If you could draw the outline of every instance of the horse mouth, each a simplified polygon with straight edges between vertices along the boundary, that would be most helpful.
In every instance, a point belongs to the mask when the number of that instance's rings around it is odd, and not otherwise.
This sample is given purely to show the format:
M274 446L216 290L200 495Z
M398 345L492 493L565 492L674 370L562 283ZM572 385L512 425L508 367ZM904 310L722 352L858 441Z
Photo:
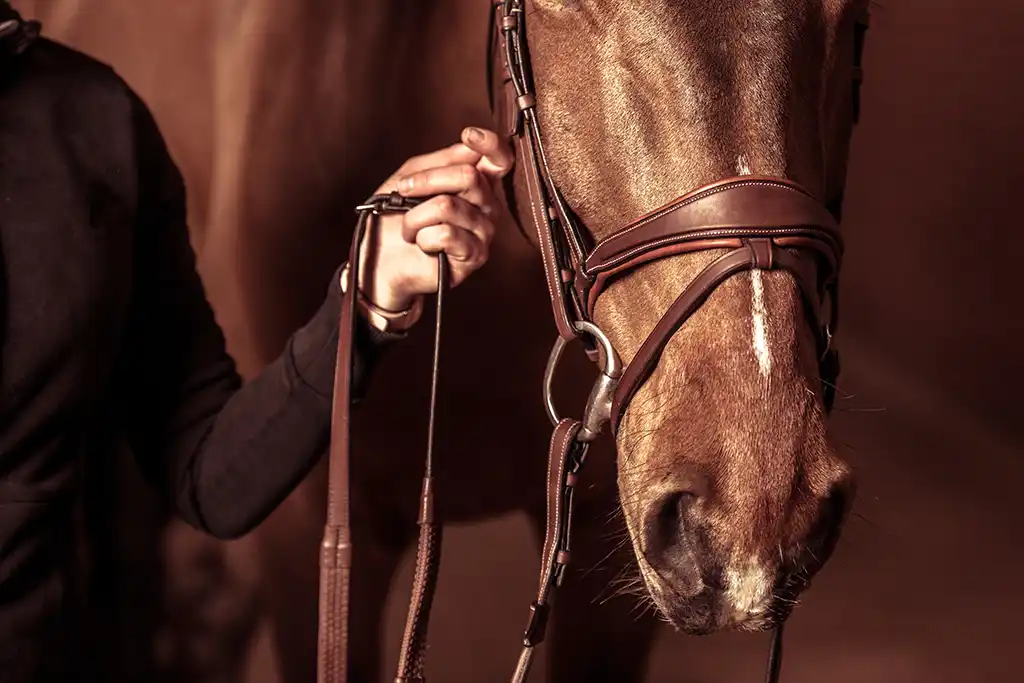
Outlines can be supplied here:
M678 605L661 610L666 622L677 631L692 636L703 636L726 632L742 632L757 633L772 630L784 621L791 609L784 606L777 607L773 605L762 610L753 612L742 612L725 608L713 607L705 608L701 605L688 604ZM712 598L717 603L722 601Z
M649 595L661 618L676 631L690 636L702 636L725 632L761 633L778 628L789 618L799 602L798 597L809 585L810 581L807 572L799 572L780 578L768 599L763 604L747 609L739 609L732 605L727 592L720 587L706 585L694 595L682 596L657 576L645 577Z

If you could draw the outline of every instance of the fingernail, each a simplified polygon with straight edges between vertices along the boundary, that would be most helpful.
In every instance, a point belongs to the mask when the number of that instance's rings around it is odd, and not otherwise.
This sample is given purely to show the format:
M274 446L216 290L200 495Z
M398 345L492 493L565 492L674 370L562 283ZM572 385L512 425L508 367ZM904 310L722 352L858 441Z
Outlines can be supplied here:
M413 189L413 182L411 177L407 176L399 179L397 183L397 189L401 192L407 192Z
M477 128L473 127L466 128L466 136L468 141L476 143L482 142L484 138L483 132Z

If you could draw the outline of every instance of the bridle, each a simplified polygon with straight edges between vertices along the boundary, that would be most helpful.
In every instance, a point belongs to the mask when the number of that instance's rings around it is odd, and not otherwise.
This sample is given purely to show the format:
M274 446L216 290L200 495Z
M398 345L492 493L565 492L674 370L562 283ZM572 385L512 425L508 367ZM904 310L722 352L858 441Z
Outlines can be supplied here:
M728 178L687 193L594 244L566 204L551 176L537 117L522 0L496 0L489 41L491 106L501 131L516 139L517 165L522 169L558 335L544 375L544 403L554 428L548 457L546 523L538 592L533 602L512 683L526 681L536 646L543 640L554 591L562 582L570 557L570 527L573 496L589 447L609 422L615 434L630 400L652 374L669 339L722 282L741 271L783 269L793 274L816 330L824 405L830 411L840 362L831 340L838 319L837 286L843 246L838 224L842 194L826 204L788 179L758 176ZM357 209L359 216L349 255L349 279L341 311L330 452L327 519L322 547L318 650L318 683L347 682L348 629L352 547L349 515L350 415L351 372L358 275L358 248L371 220L384 213L406 211L420 202L394 194L373 196ZM628 365L624 365L610 340L593 319L596 300L613 279L653 261L687 252L728 250L702 270L669 307ZM420 529L412 594L395 683L425 682L425 656L428 621L440 559L442 526L433 513L432 448L444 293L447 287L447 260L438 256L439 281L427 454L419 517ZM600 369L581 420L560 417L552 402L552 380L567 343L579 339ZM782 626L774 634L766 675L767 683L777 683L782 666ZM854 86L854 122L859 108L860 56L867 15L857 23ZM814 282L799 267L810 258L820 266Z

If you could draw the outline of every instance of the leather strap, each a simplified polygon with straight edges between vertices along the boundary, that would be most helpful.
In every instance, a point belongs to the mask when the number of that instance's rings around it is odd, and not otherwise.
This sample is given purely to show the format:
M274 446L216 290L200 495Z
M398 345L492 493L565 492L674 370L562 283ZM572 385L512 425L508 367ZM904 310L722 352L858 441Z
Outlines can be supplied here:
M783 654L784 632L784 624L780 624L774 630L770 647L769 656L766 668L765 679L765 683L776 683L780 680Z
M525 41L518 38L523 32L521 11L505 12L505 6L497 2L495 19L501 31L500 43L505 48L497 54L503 58L502 76L509 75L504 87L506 106L512 105L516 108L506 115L510 120L505 122L510 135L516 135L517 158L526 170L525 181L533 220L542 257L556 327L560 336L567 340L574 340L578 335L572 322L579 315L579 304L571 300L571 279L576 263L582 262L582 239L579 231L553 184L548 181L550 174L541 172L547 165L537 123L534 96L526 84L526 66L529 60ZM514 78L510 64L516 64L521 79ZM562 226L562 230L553 230L553 223Z
M351 409L351 380L359 269L359 248L372 213L364 210L360 215L349 252L349 280L342 296L333 399L329 460L327 513L320 555L320 579L317 683L343 683L347 681L348 653L349 601L352 555L350 511Z
M567 283L563 277L553 230L550 225L539 176L535 173L527 173L526 180L531 211L537 234L555 323L559 334L567 340L572 340L577 336L571 321L567 301ZM518 155L520 160L530 164L537 164L534 148L531 143L532 137L531 128L527 128L528 132L517 138Z
M796 280L810 314L816 318L818 309L817 288L809 283L799 270L799 258L788 252L780 249L768 238L746 240L743 246L720 257L707 266L680 294L642 344L636 355L626 367L613 399L611 413L612 430L617 431L623 414L631 399L654 370L663 351L670 339L686 320L697 311L715 289L728 278L744 270L761 269L785 269L791 272Z
M393 193L388 195L374 195L357 208L359 216L349 253L348 281L342 296L333 399L329 460L327 516L320 556L320 580L317 683L345 683L348 679L348 645L352 557L351 521L350 517L351 415L352 370L359 275L359 247L373 218L382 214L407 211L422 202ZM429 615L440 558L442 533L433 513L433 452L443 295L449 281L447 260L444 254L438 254L438 294L431 399L426 463L421 501L420 530L414 586L396 681L402 683L422 683Z
M434 452L437 399L440 371L440 344L445 293L450 279L448 261L444 252L437 255L438 263L438 290L436 302L435 332L425 469L420 501L419 532L412 590L395 683L424 683L430 613L440 567L443 536L443 525L436 521L434 507Z
M720 248L739 248L745 239L762 237L775 239L780 245L814 249L824 258L829 271L837 270L843 247L839 226L825 207L802 188L791 181L772 177L746 176L726 179L693 191L642 217L599 243L588 255L575 280L579 297L586 302L587 317L593 316L594 306L608 280L621 273L631 271L648 262L682 253Z
M641 217L597 244L584 262L584 273L591 274L618 266L635 258L642 252L661 248L666 242L725 237L755 229L784 229L787 233L807 229L835 243L837 251L841 249L842 240L837 223L823 205L803 188L790 180L764 176L740 176L724 179L697 189Z
M511 683L524 683L529 673L535 649L544 639L554 591L561 582L570 559L570 535L572 502L579 471L585 459L588 445L577 439L583 423L572 419L563 419L555 427L550 442L546 484L547 492L546 527L542 552L537 596L530 606L530 615L523 637L523 646Z

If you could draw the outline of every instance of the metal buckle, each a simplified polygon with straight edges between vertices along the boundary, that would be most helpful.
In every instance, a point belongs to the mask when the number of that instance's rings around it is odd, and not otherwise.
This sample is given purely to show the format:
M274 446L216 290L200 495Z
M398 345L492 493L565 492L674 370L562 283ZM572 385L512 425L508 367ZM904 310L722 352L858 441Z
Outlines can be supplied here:
M622 362L608 338L601 329L592 323L584 321L575 321L573 326L578 335L589 335L597 342L598 362L600 373L593 386L584 411L583 424L576 439L584 443L595 441L606 422L610 421L612 401L623 370ZM555 371L568 341L560 335L551 350L543 381L543 393L545 408L553 426L557 426L561 419L554 405L552 394L552 387Z
M356 213L370 212L375 215L381 215L387 213L408 211L422 203L422 199L417 198L405 197L395 190L386 195L375 195L365 203L357 206L355 209Z

